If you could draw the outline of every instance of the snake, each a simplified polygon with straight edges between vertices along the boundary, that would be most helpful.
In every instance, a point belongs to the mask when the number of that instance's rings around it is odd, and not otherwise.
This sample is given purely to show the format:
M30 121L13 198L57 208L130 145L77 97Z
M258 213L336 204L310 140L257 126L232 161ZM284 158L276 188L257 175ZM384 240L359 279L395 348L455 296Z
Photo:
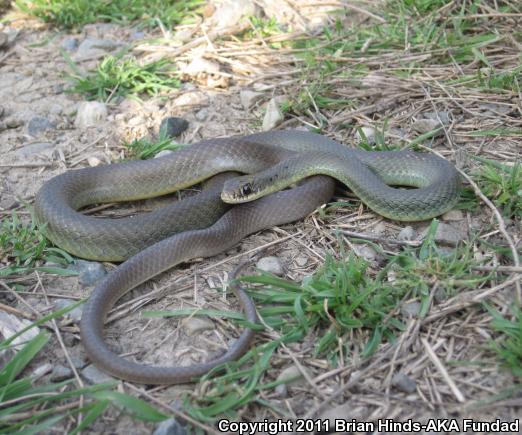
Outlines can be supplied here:
M169 384L191 382L219 365L236 359L248 350L253 336L252 329L246 329L224 354L211 361L185 366L158 366L131 361L118 355L104 342L103 329L108 312L121 297L137 286L162 272L190 259L213 256L232 247L248 235L267 228L299 220L330 200L335 188L334 179L344 184L370 208L388 218L401 221L415 221L429 219L450 210L458 201L460 181L458 173L452 164L435 154L409 151L368 151L353 149L323 135L295 130L279 130L248 135L204 140L157 159L124 162L64 172L43 184L35 198L35 216L44 233L53 243L77 256L89 259L123 262L96 287L84 306L80 323L81 340L91 361L107 373L120 378L143 384ZM82 214L79 209L91 204L136 200L167 194L192 186L210 179L202 192L150 213L119 219L102 219ZM246 293L236 285L234 289L247 321L257 322L256 308Z

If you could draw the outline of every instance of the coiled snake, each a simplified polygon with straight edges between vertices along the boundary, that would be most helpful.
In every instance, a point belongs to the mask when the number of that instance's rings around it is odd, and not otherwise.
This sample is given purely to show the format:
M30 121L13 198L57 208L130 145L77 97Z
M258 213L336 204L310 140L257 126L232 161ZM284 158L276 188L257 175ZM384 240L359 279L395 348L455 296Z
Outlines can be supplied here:
M247 350L253 333L247 329L224 355L210 362L183 367L161 367L135 363L120 357L109 349L103 339L103 325L107 314L117 300L133 288L163 271L192 258L213 256L230 248L247 235L265 228L298 220L329 200L334 188L333 177L345 184L370 208L389 218L403 221L422 220L437 216L452 208L458 199L459 181L458 173L451 164L435 155L408 151L394 152L370 152L354 150L321 135L298 131L275 131L240 137L206 140L179 150L168 156L153 160L129 162L71 171L58 176L45 183L37 194L35 205L36 215L48 238L60 247L80 257L110 261L125 261L96 288L84 308L80 326L82 341L91 360L108 373L127 380L149 384L167 384L185 382L202 375L217 365L236 358ZM168 207L140 216L115 220L99 219L81 214L77 210L87 204L140 199L161 195L191 186L212 177L209 187L200 194L178 202ZM238 295L248 320L253 322L257 319L254 305L247 295L238 289ZM231 208L219 199L234 202L254 199L268 193L273 194ZM271 193L304 178L303 183L289 190ZM389 185L411 186L417 189L398 189ZM241 177L234 176L231 172L247 174Z

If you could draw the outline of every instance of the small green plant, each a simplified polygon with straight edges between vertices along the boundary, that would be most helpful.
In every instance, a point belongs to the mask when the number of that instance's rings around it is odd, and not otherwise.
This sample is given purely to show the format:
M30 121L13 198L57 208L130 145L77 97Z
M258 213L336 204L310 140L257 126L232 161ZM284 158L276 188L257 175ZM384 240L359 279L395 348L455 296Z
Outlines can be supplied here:
M487 308L493 318L492 325L493 329L501 333L502 338L491 343L492 348L497 354L504 366L511 370L515 376L522 378L522 310L515 306L511 308L513 320L504 317L501 313L486 305Z
M160 92L179 87L181 82L174 75L174 68L170 61L164 59L141 66L134 57L123 57L108 56L100 63L95 71L83 76L68 56L65 56L74 72L69 77L73 84L69 91L80 93L92 100L109 101L114 98L129 95L137 95L141 94L156 95Z
M504 164L477 156L473 157L484 165L473 175L482 191L487 197L492 199L506 217L522 217L522 167L519 161L512 166L508 166Z
M266 38L284 33L284 30L275 18L264 18L255 16L249 18L251 28L243 32L241 36L242 40L249 40L257 37ZM269 46L274 49L278 49L284 46L290 44L287 42L270 42Z
M65 275L72 274L59 266L66 266L73 259L64 251L57 248L50 247L47 241L33 219L30 224L26 224L21 221L17 213L13 211L10 217L5 217L0 220L0 277L14 274L27 273L36 270ZM44 261L57 265L49 267L39 266Z
M138 159L148 159L153 157L162 150L171 150L173 151L184 146L185 145L173 142L171 138L163 137L160 136L156 141L146 138L141 138L123 144L130 150L130 157Z
M16 5L24 12L64 29L71 29L80 27L86 24L100 22L110 22L122 24L127 24L137 21L143 26L156 26L159 22L168 27L174 26L181 23L189 23L200 8L205 4L205 0L186 0L182 1L172 0L165 1L161 0L117 0L113 1L99 0L17 0Z
M57 383L50 383L38 386L30 375L22 376L26 368L42 351L48 344L51 335L42 331L14 348L15 339L26 338L25 334L31 329L63 315L83 302L81 301L47 315L8 338L0 341L0 352L10 352L14 354L0 370L0 402L2 406L0 410L0 434L22 433L27 434L44 433L59 426L61 421L75 418L79 414L83 414L83 419L77 421L75 427L68 426L70 434L76 434L88 427L111 405L115 405L129 413L136 419L155 422L169 418L141 400L114 390L115 382L87 387L76 387L72 379Z

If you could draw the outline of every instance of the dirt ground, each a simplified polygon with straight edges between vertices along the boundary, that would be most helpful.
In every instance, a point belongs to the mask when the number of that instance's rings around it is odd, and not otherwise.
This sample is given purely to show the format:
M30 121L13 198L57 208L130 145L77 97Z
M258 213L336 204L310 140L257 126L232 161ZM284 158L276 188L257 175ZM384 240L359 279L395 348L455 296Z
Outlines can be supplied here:
M18 16L0 31L7 33L9 42L0 52L0 217L8 216L15 209L26 221L30 217L22 203L31 203L43 182L67 170L115 162L126 156L122 142L146 136L156 136L162 119L169 116L184 117L190 125L179 141L190 144L201 139L259 132L267 102L273 97L288 98L284 88L300 81L299 76L289 75L288 81L260 54L240 56L240 50L247 51L252 47L213 47L211 41L199 49L207 61L219 66L212 74L198 71L168 95L137 101L128 98L106 104L107 115L92 127L80 127L74 122L82 97L65 91L69 85L63 74L71 71L60 50L66 50L84 71L92 70L102 57L112 52L110 45L79 53L82 42L89 39L113 41L115 47L133 43L135 52L150 60L165 53L140 42L150 36L147 31L110 24L89 24L78 34L59 33L26 16ZM507 370L500 370L488 347L490 319L482 311L471 309L464 303L461 310L455 308L462 301L442 302L430 321L409 318L399 349L385 344L368 364L357 360L338 377L324 359L302 359L314 344L313 336L278 353L265 383L277 379L281 372L299 361L311 372L316 391L307 382L294 384L282 396L272 391L260 397L275 407L282 407L296 417L315 416L374 421L379 418L424 421L432 417L511 421L521 416L520 398L488 401L516 380ZM221 353L239 332L228 321L199 321L142 317L138 309L163 310L184 307L235 309L235 298L222 291L232 268L265 248L262 255L279 258L286 278L298 280L315 272L328 254L339 247L334 231L343 230L372 235L378 239L395 239L405 225L388 221L363 208L343 207L325 217L318 211L304 220L250 236L234 249L207 260L195 261L162 274L125 297L106 333L109 344L128 357L157 364L186 364L203 361ZM8 301L23 310L44 314L57 307L58 300L74 300L88 296L93 286L81 284L77 276L33 275L26 277L30 293L21 295L23 302ZM77 321L60 327L67 356L55 336L43 354L30 366L33 370L45 365L68 367L71 359L85 383L94 382L84 372L89 363L80 342ZM197 396L207 394L206 384L148 388L121 382L120 390L175 408L184 392ZM92 433L150 433L155 424L139 422L114 409L91 427ZM481 211L447 216L441 221L464 234L491 224L494 220L486 206ZM268 408L251 404L241 414L249 420L273 419L277 415ZM400 371L416 381L416 388L410 393L393 386L390 380ZM307 128L308 120L288 116L277 128ZM459 152L438 141L433 149L455 162ZM195 53L173 47L178 63L188 65ZM513 141L502 145L505 155L520 157L520 142ZM342 142L353 143L355 134L333 129L328 134ZM375 256L342 236L343 242L377 265ZM503 302L513 297L513 283L494 294ZM250 107L245 107L245 90L261 93ZM151 201L125 207L124 213L150 208ZM507 223L515 241L520 235L519 221ZM398 127L407 114L394 113L393 125ZM427 226L426 222L411 225L419 235ZM416 113L434 109L419 102ZM365 20L369 17L352 13L349 20ZM456 360L468 362L462 365L445 363ZM446 316L437 316L439 309L448 311ZM103 264L107 271L115 265ZM195 336L191 329L202 329ZM41 379L49 379L52 370ZM104 214L116 213L110 208Z

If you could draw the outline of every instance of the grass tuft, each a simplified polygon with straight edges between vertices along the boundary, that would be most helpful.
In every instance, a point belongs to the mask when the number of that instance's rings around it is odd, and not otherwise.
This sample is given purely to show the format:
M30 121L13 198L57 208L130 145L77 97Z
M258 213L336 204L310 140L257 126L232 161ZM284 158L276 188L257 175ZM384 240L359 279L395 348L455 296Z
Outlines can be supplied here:
M3 277L15 274L30 273L31 271L36 270L65 275L71 274L66 270L60 266L65 266L72 261L72 257L64 251L60 249L51 247L36 224L34 217L30 224L26 224L21 221L17 213L13 211L11 216L5 217L0 220L0 277ZM45 262L57 265L46 267L40 265Z
M182 23L188 24L201 7L205 4L205 0L186 0L182 1L172 0L165 1L157 0L117 0L113 1L99 0L16 0L16 4L22 11L63 29L75 29L89 23L108 22L126 25L138 21L142 27L156 27L160 21L164 26L171 27Z
M173 142L172 138L164 137L160 136L157 140L153 140L146 138L135 139L131 142L124 143L124 146L129 149L131 158L142 159L148 159L153 157L161 151L166 150L174 151L186 145Z
M115 98L124 96L145 94L154 96L163 91L167 91L180 86L179 78L173 76L174 68L171 62L165 59L142 65L133 57L122 58L121 56L107 56L98 66L96 70L86 75L81 74L70 58L66 57L69 64L75 72L68 76L73 85L68 91L84 94L87 99L107 102Z
M522 310L516 306L512 307L513 320L504 317L501 313L486 305L486 307L493 317L492 328L502 334L502 339L491 343L492 348L497 354L503 365L512 371L515 376L522 378Z

